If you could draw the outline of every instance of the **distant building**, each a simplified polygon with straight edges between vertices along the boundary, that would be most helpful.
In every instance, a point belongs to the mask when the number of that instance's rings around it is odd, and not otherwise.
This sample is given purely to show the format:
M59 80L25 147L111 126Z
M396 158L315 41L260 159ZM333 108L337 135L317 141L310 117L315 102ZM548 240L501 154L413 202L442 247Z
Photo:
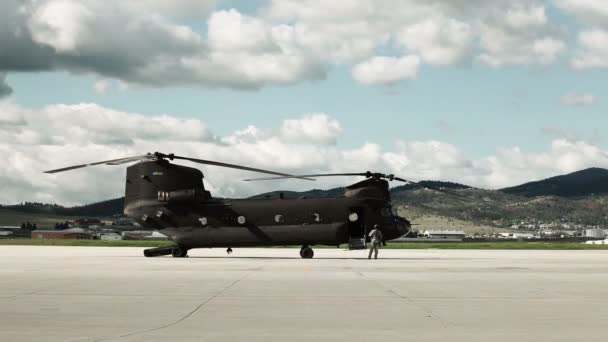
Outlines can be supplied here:
M36 230L31 232L31 238L34 239L79 239L77 240L86 239L92 239L93 237L92 233L87 232L79 228L71 229L58 231L54 230Z
M499 232L498 237L508 239L531 239L535 238L535 235L530 233L513 233L503 232L505 233L500 233Z
M514 239L534 239L535 237L535 235L530 233L514 233L513 236Z
M606 237L605 231L602 229L586 229L585 232L585 237L590 238L598 239L602 239Z
M462 241L466 235L464 231L448 230L443 231L439 230L426 230L423 234L424 237L430 239L443 240L458 241Z
M76 220L75 221L75 225L82 227L99 226L103 223L98 219L94 218L81 218Z
M22 229L22 227L18 226L0 226L0 238L4 238L29 237L31 234L31 230L26 229Z
M19 226L0 226L0 230L14 230L21 229L21 227Z
M121 233L124 240L166 240L169 238L168 237L158 232L152 231L125 231Z
M119 226L132 226L134 225L134 221L130 218L126 218L123 217L119 218L118 218L111 223L112 225Z

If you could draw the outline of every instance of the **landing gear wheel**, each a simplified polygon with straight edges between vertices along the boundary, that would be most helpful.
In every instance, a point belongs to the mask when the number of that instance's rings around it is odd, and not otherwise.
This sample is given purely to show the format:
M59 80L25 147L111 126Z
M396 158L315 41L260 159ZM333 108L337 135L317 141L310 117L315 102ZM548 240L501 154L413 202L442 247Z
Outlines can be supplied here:
M176 258L182 258L187 257L188 250L186 248L179 246L177 246L172 249L172 256Z
M230 248L227 248L226 252L228 253L226 254L232 254L233 251L232 248L228 247Z
M305 259L309 259L313 258L314 254L314 253L313 249L308 246L303 246L300 251L300 256Z

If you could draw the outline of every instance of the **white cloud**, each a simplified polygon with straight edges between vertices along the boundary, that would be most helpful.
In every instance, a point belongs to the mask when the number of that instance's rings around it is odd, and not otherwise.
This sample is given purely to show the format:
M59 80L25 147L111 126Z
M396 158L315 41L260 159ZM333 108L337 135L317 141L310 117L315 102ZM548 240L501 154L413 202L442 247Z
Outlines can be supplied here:
M420 54L423 61L430 64L443 65L450 65L463 62L472 52L473 42L473 31L470 24L453 19L440 16L438 17L432 17L409 26L405 27L398 32L397 37L398 42L404 47L409 50Z
M595 98L592 94L586 93L568 93L563 95L560 99L561 104L568 106L585 106L593 104L595 102Z
M608 67L608 2L601 0L557 0L556 4L559 8L576 16L584 27L578 34L577 41L577 46L570 61L571 66L578 70L583 70L597 68L604 68Z
M54 1L41 2L39 6L33 8L28 24L32 37L35 42L49 45L59 52L67 52L76 50L84 32L89 24L87 22L94 18L94 13L83 3L79 1L69 0L58 0Z
M580 32L578 36L578 47L571 61L572 66L576 69L585 70L583 69L604 68L608 67L608 31L599 29L592 29Z
M132 6L135 10L152 12L172 18L185 19L203 19L218 6L218 0L138 0L136 1L128 1L126 5Z
M300 119L289 119L284 121L281 127L280 132L282 139L288 142L322 144L335 145L342 132L341 124L336 120L324 113L315 113L306 115Z
M240 89L256 89L269 84L278 84L321 79L325 76L324 66L316 57L301 49L294 37L294 28L289 25L271 25L257 18L241 14L235 10L213 12L209 17L208 32L196 32L192 27L171 21L175 16L158 10L164 6L197 6L193 1L172 2L148 0L152 7L144 11L141 3L101 1L48 0L23 3L13 0L0 4L0 49L6 52L0 56L0 70L15 71L64 70L75 73L91 72L102 79L114 79L125 84L144 86L196 85L206 87L224 87Z
M420 57L413 55L398 57L375 56L370 59L355 65L352 69L352 75L355 80L364 84L393 84L403 80L411 80L416 79L420 62Z
M374 60L379 68L388 67L389 60L380 61L373 56L389 55L419 56L420 62L435 65L465 64L475 60L497 67L505 65L547 65L555 62L565 49L562 30L548 16L543 2L531 0L461 1L426 0L347 1L285 0L266 3L251 16L234 9L222 9L217 1L180 0L104 1L50 0L30 1L6 0L0 3L0 49L5 52L0 57L0 72L13 72L58 70L74 73L90 73L101 79L113 79L122 84L153 87L176 86L224 87L238 89L257 89L268 85L285 84L324 79L328 69L337 65L356 68L371 67ZM405 70L369 83L380 84L415 78L412 65ZM207 27L199 27L206 19ZM400 64L393 62L392 69Z
M227 11L218 11L213 13L208 22L208 34L209 44L212 49L219 50L230 51L236 53L243 50L250 51L275 51L279 49L272 36L271 27L260 19L243 15L233 8Z
M571 141L559 139L553 141L548 151L539 153L527 153L516 147L498 149L496 155L487 157L475 162L475 167L487 171L478 181L496 187L506 187L561 174L573 172L588 167L599 167L608 168L608 153L596 146L582 141Z
M338 122L326 114L306 115L299 119L287 120L277 127L262 128L250 126L220 139L215 137L201 120L177 118L169 115L148 117L135 113L117 111L94 104L64 105L59 104L33 110L4 101L0 103L0 152L4 159L4 167L0 169L0 203L13 203L23 201L38 201L71 204L84 203L121 196L124 190L124 167L102 166L55 175L41 174L47 169L156 151L242 164L293 173L325 172L362 172L367 170L393 173L412 180L433 179L447 180L488 188L498 188L594 166L608 168L608 152L588 142L555 139L545 152L527 152L517 147L501 147L492 155L473 159L456 146L442 141L404 141L391 148L367 141L357 148L343 149L333 144L342 131ZM314 183L292 180L277 182L241 182L240 179L255 176L240 171L193 165L202 169L216 196L247 196L275 189L298 190L335 187L355 182L357 178L323 178Z
M557 0L556 5L563 10L572 13L578 17L580 21L586 24L608 26L608 3L604 0Z
M506 9L506 12L496 11L483 22L480 27L480 46L482 51L478 58L485 63L495 67L512 64L517 65L548 65L556 61L560 54L565 51L566 46L559 31L549 21L544 7L524 2L518 3Z

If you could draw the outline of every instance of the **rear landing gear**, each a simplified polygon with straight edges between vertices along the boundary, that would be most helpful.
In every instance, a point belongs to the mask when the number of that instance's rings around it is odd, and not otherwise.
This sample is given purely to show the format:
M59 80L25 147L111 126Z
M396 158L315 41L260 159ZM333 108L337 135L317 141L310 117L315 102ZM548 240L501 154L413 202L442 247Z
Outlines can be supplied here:
M185 248L181 246L174 246L171 253L173 257L178 258L182 258L187 257L188 250Z
M313 249L308 246L305 245L304 247L303 245L300 251L300 256L305 259L309 259L313 258L314 254L314 253Z
M232 254L233 251L232 248L228 247L230 248L227 248L226 253L228 254Z

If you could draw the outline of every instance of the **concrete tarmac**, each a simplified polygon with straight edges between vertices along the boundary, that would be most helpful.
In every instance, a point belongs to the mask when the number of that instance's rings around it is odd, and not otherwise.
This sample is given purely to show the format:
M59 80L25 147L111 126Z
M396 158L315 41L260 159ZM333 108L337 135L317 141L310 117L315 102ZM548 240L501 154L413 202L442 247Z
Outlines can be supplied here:
M608 251L489 251L437 250L380 250L380 260L366 260L366 251L346 251L335 249L315 249L315 260L300 260L297 249L236 249L230 257L221 249L191 251L188 259L176 259L169 257L143 258L141 248L0 246L0 341L13 342L29 341L62 342L115 341L375 341L608 341Z

